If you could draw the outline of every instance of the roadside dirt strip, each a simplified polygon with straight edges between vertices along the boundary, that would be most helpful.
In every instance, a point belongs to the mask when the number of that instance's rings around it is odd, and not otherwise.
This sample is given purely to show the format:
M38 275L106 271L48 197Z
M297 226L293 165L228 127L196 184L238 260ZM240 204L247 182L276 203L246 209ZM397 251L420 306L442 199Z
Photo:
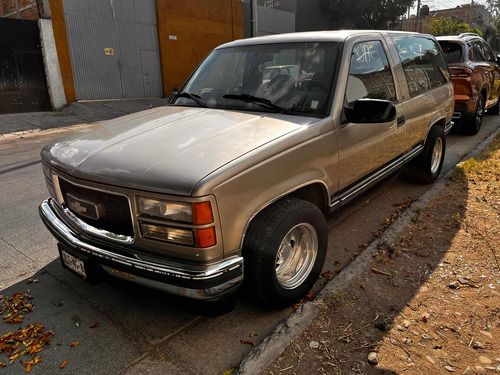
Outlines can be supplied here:
M425 193L418 199L387 228L380 237L375 240L353 261L328 283L312 302L307 302L298 307L296 311L276 327L272 333L241 362L235 373L241 375L252 375L260 373L286 349L315 318L319 307L330 301L343 292L350 284L375 264L374 256L381 248L390 246L417 217L419 213L427 207L428 203L442 191L455 171L456 166L443 176ZM462 161L478 156L494 139L500 132L500 128L473 149Z

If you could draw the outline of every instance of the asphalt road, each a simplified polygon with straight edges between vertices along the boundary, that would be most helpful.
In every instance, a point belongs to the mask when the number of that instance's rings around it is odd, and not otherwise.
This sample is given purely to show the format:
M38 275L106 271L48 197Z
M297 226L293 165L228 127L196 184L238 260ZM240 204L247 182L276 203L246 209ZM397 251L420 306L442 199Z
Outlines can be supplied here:
M278 322L292 312L291 308L275 311L270 311L257 305L246 295L238 295L233 312L213 317L222 307L196 303L125 283L107 282L92 286L62 268L58 258L56 242L45 228L38 215L38 205L47 195L39 157L40 150L46 143L63 135L63 130L46 132L22 138L9 137L0 143L0 295L9 296L16 292L33 294L34 311L25 316L25 322L15 326L0 321L0 336L19 327L36 321L55 333L50 345L41 352L42 361L34 366L31 374L53 374L65 360L68 364L60 373L95 374L125 373L130 374L219 374L237 365L254 348L240 340L251 340L257 344L269 334ZM363 248L358 245L371 241L374 232L384 227L382 222L393 214L400 205L423 194L430 186L414 185L394 175L375 187L343 210L336 220L329 220L329 251L324 270L334 271L345 267ZM499 127L500 117L485 116L481 133L471 138L452 134L447 137L448 146L443 174L457 163L464 155ZM24 371L17 359L13 364L0 370L4 374L16 374ZM0 362L8 363L8 357L1 353ZM72 347L67 345L77 341L79 345ZM29 283L29 279L38 279L37 283Z

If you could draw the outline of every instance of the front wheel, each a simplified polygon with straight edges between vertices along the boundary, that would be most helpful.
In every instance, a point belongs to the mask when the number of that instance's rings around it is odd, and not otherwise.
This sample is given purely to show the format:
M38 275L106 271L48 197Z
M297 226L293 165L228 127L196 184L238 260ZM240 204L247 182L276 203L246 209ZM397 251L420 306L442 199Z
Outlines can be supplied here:
M421 154L411 161L407 168L406 173L408 177L418 182L426 184L434 182L438 177L442 168L445 154L446 144L446 139L444 129L440 126L433 126L429 132L424 148Z
M327 248L327 227L325 218L319 209L314 205L306 201L295 198L289 197L275 203L262 211L251 224L244 241L243 254L245 261L245 282L248 290L261 301L270 306L277 307L285 306L295 302L312 288L320 273L325 259Z

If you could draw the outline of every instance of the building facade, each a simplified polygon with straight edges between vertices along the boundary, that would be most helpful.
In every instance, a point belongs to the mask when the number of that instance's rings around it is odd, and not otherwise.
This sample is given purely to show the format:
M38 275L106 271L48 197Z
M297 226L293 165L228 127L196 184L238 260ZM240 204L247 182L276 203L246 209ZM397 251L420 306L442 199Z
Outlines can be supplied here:
M0 17L21 19L28 20L37 20L44 17L45 7L46 9L45 3L48 1L40 0L2 0L0 7Z
M481 4L475 4L472 6L469 4L463 4L463 5L451 8L436 10L430 10L427 6L426 8L422 7L418 21L418 27L416 27L417 19L414 15L408 19L403 19L400 24L400 30L407 31L417 31L422 33L426 33L429 25L434 21L443 18L445 18L458 21L458 22L467 24L472 29L479 29L486 37L491 27L491 13Z
M189 75L211 50L220 44L244 37L243 4L240 0L185 0L181 2L164 0L3 0L1 17L28 20L38 20L42 47L47 71L52 70L56 78L47 73L50 88L63 93L64 101L142 98L167 96L182 85ZM54 73L54 63L58 67Z

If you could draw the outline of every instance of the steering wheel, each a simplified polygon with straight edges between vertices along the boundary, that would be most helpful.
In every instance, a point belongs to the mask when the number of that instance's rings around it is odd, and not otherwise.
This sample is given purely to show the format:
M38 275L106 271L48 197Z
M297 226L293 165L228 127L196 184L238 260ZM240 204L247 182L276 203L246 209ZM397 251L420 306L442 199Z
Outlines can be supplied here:
M321 82L313 80L307 80L302 82L301 87L307 91L311 91L311 89L315 88L324 92L328 92L328 90L325 84Z

